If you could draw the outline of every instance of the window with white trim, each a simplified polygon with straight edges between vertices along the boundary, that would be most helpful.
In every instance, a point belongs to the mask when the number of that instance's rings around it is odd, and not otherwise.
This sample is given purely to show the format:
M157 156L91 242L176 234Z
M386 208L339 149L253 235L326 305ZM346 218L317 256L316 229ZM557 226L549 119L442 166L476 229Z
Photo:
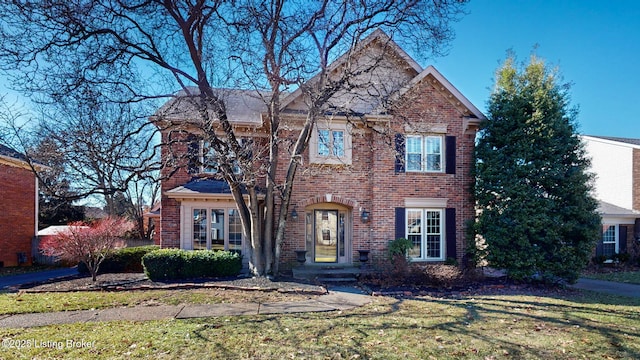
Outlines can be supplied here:
M332 123L330 124L318 124L313 130L310 145L310 162L314 163L331 164L351 164L352 153L351 144L351 135L348 131L346 123Z
M409 251L409 256L415 260L444 260L444 232L443 209L424 209L408 208L406 211L406 238L412 242L413 246Z
M619 242L619 229L618 225L605 225L604 230L602 236L602 255L610 258L618 252Z
M416 135L408 135L406 139L405 163L407 172L443 172L443 156L442 151L443 137L439 135L430 135L426 136Z
M192 249L197 250L233 250L238 252L242 250L242 227L239 213L237 209L231 208L210 208L206 207L198 208L192 208L193 230L193 238Z

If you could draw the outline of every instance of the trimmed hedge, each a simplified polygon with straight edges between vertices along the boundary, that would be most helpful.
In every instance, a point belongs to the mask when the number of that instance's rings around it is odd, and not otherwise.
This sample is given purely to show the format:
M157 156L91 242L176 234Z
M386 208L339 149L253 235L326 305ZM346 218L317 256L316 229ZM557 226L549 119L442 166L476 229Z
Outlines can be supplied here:
M113 273L134 273L143 272L142 258L147 253L158 250L160 246L154 245L147 246L130 247L119 249L108 255L99 268L98 274ZM88 274L89 272L85 264L81 262L78 265L78 270L80 274Z
M153 281L160 280L187 279L196 278L234 276L239 274L242 268L242 258L238 253L226 251L218 251L202 250L192 251L177 249L163 249L153 251L145 255L142 259L145 274Z

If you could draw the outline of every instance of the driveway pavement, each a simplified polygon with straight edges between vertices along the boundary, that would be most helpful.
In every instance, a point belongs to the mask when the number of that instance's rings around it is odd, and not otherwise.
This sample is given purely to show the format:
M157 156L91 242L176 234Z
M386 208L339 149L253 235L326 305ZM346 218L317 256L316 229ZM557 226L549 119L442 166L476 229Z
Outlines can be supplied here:
M50 270L14 275L0 277L0 290L10 286L21 285L38 282L43 282L57 278L70 276L78 274L77 267L70 268L65 268Z
M583 278L580 278L576 284L572 285L573 288L592 291L624 296L631 297L640 297L640 285L636 284L631 284L599 280Z

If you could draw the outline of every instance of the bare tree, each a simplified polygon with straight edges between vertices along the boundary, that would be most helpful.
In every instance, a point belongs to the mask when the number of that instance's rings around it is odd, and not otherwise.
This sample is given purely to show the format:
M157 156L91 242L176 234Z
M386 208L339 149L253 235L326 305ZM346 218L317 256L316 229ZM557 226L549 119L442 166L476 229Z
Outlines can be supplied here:
M71 1L3 1L1 34L5 40L1 45L0 63L5 70L20 69L17 85L27 90L47 92L52 98L73 94L88 88L101 93L111 102L126 103L155 99L169 93L168 88L182 87L184 96L197 110L191 125L201 132L220 159L218 172L229 184L240 214L246 238L251 240L252 253L250 263L253 274L276 272L283 241L293 181L317 121L330 113L357 114L357 110L336 99L370 95L365 88L373 83L362 80L384 65L384 51L359 62L357 56L366 52L361 42L376 29L382 29L399 42L415 45L423 53L439 53L451 38L450 22L456 20L461 13L464 1L451 0L431 1L396 1L392 0L311 2L274 0L265 2L245 1L200 1L188 2L143 0L135 1ZM224 99L213 87L228 84L250 86L262 92L268 115L264 125L269 135L267 143L242 144L227 114ZM306 105L306 116L292 140L283 136L282 100L284 92L300 91ZM259 231L258 191L263 178L266 185L265 229ZM275 174L283 146L290 155L284 180L277 184ZM376 90L380 106L395 88ZM155 124L174 127L181 126L165 119ZM331 65L341 53L340 69ZM249 203L244 200L241 188L248 190ZM234 162L242 166L242 176L235 171ZM140 82L142 74L148 80Z
M92 279L95 282L100 265L111 252L126 245L122 238L133 227L132 223L123 218L113 218L109 217L98 221L92 224L86 224L82 222L71 223L67 229L55 236L49 237L42 241L40 245L40 249L45 255L54 257L61 260L72 262L81 262L85 264L91 273Z

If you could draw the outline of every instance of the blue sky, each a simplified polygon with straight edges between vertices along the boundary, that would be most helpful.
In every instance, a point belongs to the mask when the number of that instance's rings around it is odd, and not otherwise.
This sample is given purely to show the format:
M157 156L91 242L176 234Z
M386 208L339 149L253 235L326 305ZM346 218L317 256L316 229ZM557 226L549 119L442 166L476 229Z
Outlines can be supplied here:
M478 108L484 112L494 79L494 72L504 60L508 49L513 49L520 61L527 61L535 44L539 45L535 53L552 65L558 66L565 80L572 83L571 96L572 104L579 106L578 124L580 133L594 135L640 138L640 122L635 118L638 111L633 107L640 104L640 10L640 1L628 0L595 1L591 0L557 1L525 0L472 0L467 9L469 13L458 23L454 25L456 36L448 56L430 62Z
M431 63L483 112L493 84L495 71L504 60L508 49L513 49L521 61L527 61L536 44L536 54L554 66L558 66L565 80L573 84L571 91L573 105L579 105L578 130L584 134L640 138L640 133L633 106L640 103L640 69L635 65L640 63L640 1L634 0L597 1L593 0L472 0L467 9L469 13L454 25L457 37L451 44L450 55L420 64L425 67ZM6 100L10 102L16 99L16 94L6 90L0 83L0 94L10 93Z

